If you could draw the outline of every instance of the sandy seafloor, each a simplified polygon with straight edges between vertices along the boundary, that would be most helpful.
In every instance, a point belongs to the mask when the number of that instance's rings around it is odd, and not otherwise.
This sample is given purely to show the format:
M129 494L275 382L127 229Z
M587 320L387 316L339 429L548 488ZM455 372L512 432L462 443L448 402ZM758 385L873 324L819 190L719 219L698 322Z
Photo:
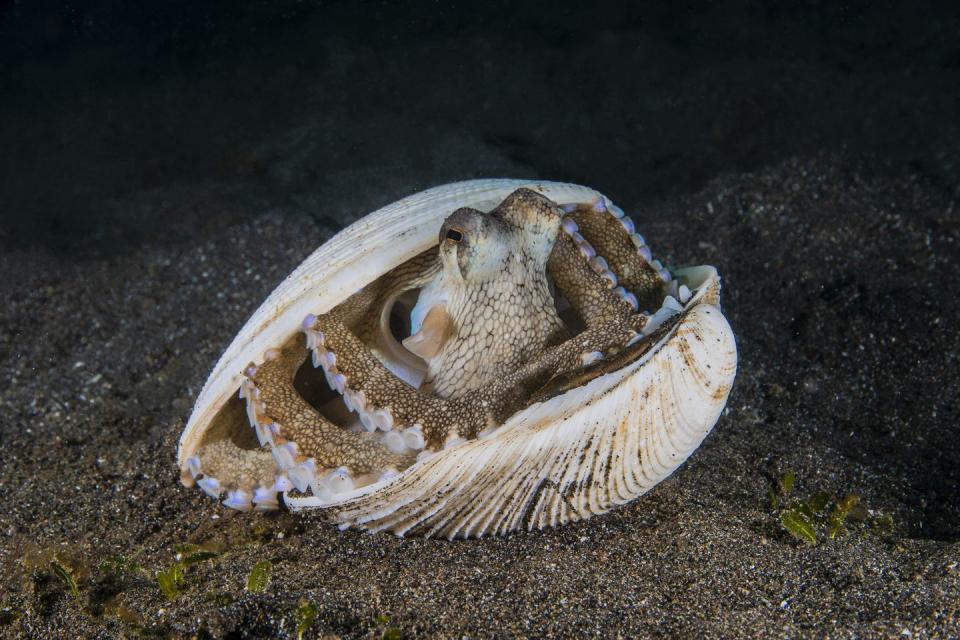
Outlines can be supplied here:
M291 634L299 600L314 602L320 615L311 633L378 638L377 617L409 635L484 636L878 636L949 637L960 632L960 531L957 334L958 221L958 198L908 173L881 174L867 165L834 158L797 159L755 173L719 178L698 193L651 204L624 202L652 244L671 261L717 264L724 276L724 308L739 340L740 370L727 410L704 444L680 470L646 496L606 516L553 530L463 543L339 531L314 517L230 513L199 492L181 487L174 465L175 442L196 393L226 342L270 289L334 229L269 213L179 243L76 264L38 253L10 253L3 258L3 349L12 356L3 380L0 463L3 604L22 616L3 631L40 636L157 634L247 637ZM797 472L797 492L857 493L867 507L892 515L893 531L856 526L850 536L807 549L784 533L768 503L768 487L787 468ZM223 555L188 569L183 595L166 602L151 575L173 561L175 544L212 543ZM79 567L81 610L44 564L52 551ZM263 595L244 592L246 574L262 558L273 561L272 581ZM117 576L97 569L98 563L118 553L138 562L146 572Z
M0 195L0 532L0 635L11 637L294 637L299 603L314 603L318 617L304 637L648 637L960 637L960 287L960 55L938 13L891 10L885 29L873 29L844 8L827 8L823 24L772 31L783 17L725 4L676 20L668 11L641 18L542 12L548 32L501 32L497 20L439 28L448 15L398 23L385 8L347 28L349 8L269 29L253 10L237 21L246 49L229 50L230 37L189 37L128 63L95 44L0 69L12 89L0 103L3 183ZM622 206L668 265L713 263L723 276L723 307L737 336L741 365L727 410L700 449L671 477L636 502L586 522L498 539L448 542L339 531L315 516L235 514L177 480L175 445L198 392L223 349L264 297L311 251L362 214L422 188L458 179L496 176L567 180L594 185ZM890 517L893 528L854 524L846 537L806 547L784 532L767 493L788 469L796 473L795 495L854 493L875 516ZM220 555L188 568L180 597L166 600L154 579L183 543L203 544ZM274 569L265 593L244 590L250 568L267 558ZM75 572L78 598L48 568L53 555ZM409 30L400 42L368 30L370 22ZM121 555L143 569L113 572L99 565Z

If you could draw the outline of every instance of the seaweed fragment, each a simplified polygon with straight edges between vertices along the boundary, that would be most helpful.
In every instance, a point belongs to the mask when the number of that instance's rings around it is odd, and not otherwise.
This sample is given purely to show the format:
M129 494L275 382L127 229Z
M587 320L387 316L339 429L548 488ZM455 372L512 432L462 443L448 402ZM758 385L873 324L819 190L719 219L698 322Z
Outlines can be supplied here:
M859 503L859 496L855 494L849 494L844 499L837 502L832 512L827 526L828 530L828 536L832 539L836 538L840 533L846 534L846 530L844 527L844 522L850 513Z
M778 480L775 487L771 487L768 492L768 496L770 501L771 509L778 509L784 499L788 497L792 491L795 483L796 475L793 471L786 471Z
M62 582L67 586L78 607L82 609L82 605L79 587L71 569L70 569L55 556L50 561L50 567L53 574Z
M216 558L221 554L217 552L191 543L184 543L174 546L175 560L166 570L156 572L155 577L161 591L167 599L173 600L182 592L185 585L185 572L188 567Z
M202 549L197 549L184 552L178 554L178 560L185 566L191 566L195 564L216 558L220 555L218 552Z
M174 562L166 571L158 571L155 576L159 587L164 596L169 600L173 600L180 594L185 582L184 577L184 567L182 563L178 562Z
M297 640L302 640L304 635L314 623L317 617L317 608L315 604L304 599L300 599L296 613L296 624Z
M889 514L868 510L861 504L859 495L854 493L846 493L842 499L822 490L816 490L805 499L795 498L787 502L794 489L797 475L791 471L787 471L778 478L774 486L767 490L771 508L777 516L781 527L795 539L808 546L815 546L825 539L833 540L847 536L849 523L865 523L874 531L889 533L893 528L893 520Z
M805 513L797 509L788 509L781 512L780 517L781 524L792 536L799 540L812 546L817 544L817 534L813 523Z
M261 593L265 591L271 575L272 567L272 563L268 560L261 560L254 565L249 574L247 579L246 590L255 593Z
M401 640L404 636L403 631L396 627L390 626L390 617L385 614L378 614L372 621L374 626L378 629L383 629L380 635L380 640Z

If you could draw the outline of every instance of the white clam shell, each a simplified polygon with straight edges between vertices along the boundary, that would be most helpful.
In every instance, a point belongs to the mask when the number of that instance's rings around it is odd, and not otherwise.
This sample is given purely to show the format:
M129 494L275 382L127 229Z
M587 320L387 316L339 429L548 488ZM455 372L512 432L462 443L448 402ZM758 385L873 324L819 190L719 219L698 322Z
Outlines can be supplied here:
M719 307L719 279L713 267L699 267L681 271L693 293L678 324L638 361L516 414L492 434L427 456L399 475L337 495L335 499L283 496L290 510L320 508L342 526L450 537L473 537L551 526L589 517L635 499L671 473L694 451L714 425L724 406L736 372L737 354L733 334ZM602 195L590 188L570 184L516 180L477 180L441 186L410 196L360 219L319 248L274 290L232 341L207 380L180 439L178 459L185 483L190 483L189 462L218 414L238 391L246 364L261 361L264 353L300 333L304 316L326 312L380 275L434 245L443 219L460 206L489 211L518 187L532 188L558 203L595 203Z

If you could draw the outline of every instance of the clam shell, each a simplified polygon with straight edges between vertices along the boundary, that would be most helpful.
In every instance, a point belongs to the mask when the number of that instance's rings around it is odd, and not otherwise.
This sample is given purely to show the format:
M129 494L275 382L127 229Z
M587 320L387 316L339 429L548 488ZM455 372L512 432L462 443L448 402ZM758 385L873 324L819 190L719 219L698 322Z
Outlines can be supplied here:
M638 497L672 472L696 449L716 422L726 402L736 372L737 354L733 334L719 307L719 277L711 266L677 271L694 293L682 310L681 318L642 359L517 413L491 435L446 449L417 463L396 477L343 493L336 502L284 494L285 503L292 511L317 507L340 526L448 537L476 537L524 529L536 529L590 517ZM247 363L262 361L263 353L299 334L304 316L326 312L387 271L436 244L437 232L445 217L460 206L489 211L518 187L530 188L559 203L593 203L603 196L591 188L571 184L517 180L475 180L442 186L412 195L360 219L319 248L279 285L242 328L218 362L202 390L179 442L178 464L189 485L188 462L230 398L238 392Z

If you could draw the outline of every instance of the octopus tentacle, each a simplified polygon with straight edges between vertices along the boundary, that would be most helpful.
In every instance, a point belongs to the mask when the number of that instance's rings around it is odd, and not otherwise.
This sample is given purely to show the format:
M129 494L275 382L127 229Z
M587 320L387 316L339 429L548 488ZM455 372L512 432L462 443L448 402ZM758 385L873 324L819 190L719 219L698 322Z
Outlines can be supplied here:
M565 223L563 227L563 233L559 234L550 256L547 267L559 292L568 300L574 311L587 327L600 325L618 318L625 318L636 311L636 303L615 291L616 277L608 271L598 272L589 261L597 257L596 251L585 239L576 232L576 226Z
M431 248L389 271L351 296L328 313L339 320L379 354L382 361L390 363L393 371L411 382L423 376L423 363L391 337L390 325L393 306L404 293L424 287L437 278L441 268L436 248Z
M666 283L673 281L671 275L653 255L643 236L637 233L633 221L618 208L608 204L601 198L591 205L583 204L567 207L566 227L574 230L595 249L597 256L594 260L594 266L599 269L606 269L616 275L618 289L628 296L634 295L640 309L657 309L664 296Z
M311 459L315 467L333 469L345 467L352 473L359 474L406 467L413 461L411 457L392 452L370 434L350 432L331 422L302 398L293 385L294 375L305 359L303 352L297 346L268 354L264 364L248 369L247 374L254 386L255 407L254 411L256 427L262 431L262 438L272 444L274 456L280 468L290 469ZM309 476L309 468L301 471ZM334 370L333 375L342 375Z
M470 438L489 425L490 417L471 408L472 403L447 400L414 389L391 373L372 353L368 347L338 320L329 316L308 316L304 323L314 363L324 368L334 387L352 402L363 422L371 421L382 431L415 429L422 433L426 446L431 449L442 449L451 434L458 438Z
M252 509L266 510L278 507L277 493L285 489L285 477L278 477L276 466L270 451L261 449L243 449L226 438L204 445L188 462L189 471L200 487L210 496L219 499L221 494L226 493L225 506L244 511Z

